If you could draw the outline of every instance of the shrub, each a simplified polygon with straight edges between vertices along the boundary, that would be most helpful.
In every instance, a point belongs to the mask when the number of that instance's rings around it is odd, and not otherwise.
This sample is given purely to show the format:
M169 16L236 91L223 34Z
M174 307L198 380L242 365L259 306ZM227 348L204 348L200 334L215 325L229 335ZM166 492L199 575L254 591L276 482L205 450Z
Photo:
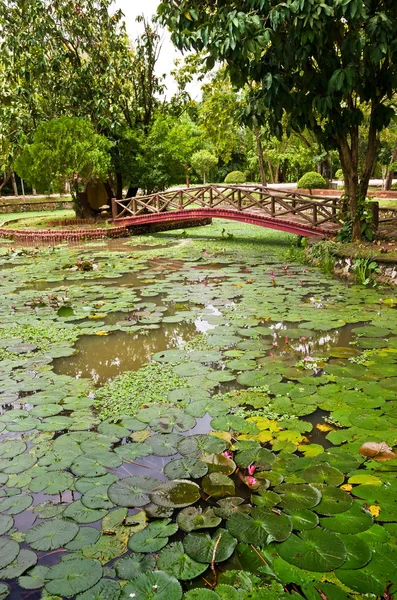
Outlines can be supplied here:
M343 171L342 169L338 169L335 174L335 179L338 180L344 180L344 176Z
M393 185L392 183L391 190L397 191L397 183L394 183Z
M246 182L246 178L244 174L240 171L231 171L226 177L224 181L225 183L230 184L242 184Z
M317 189L326 189L327 185L325 180L319 173L315 172L308 172L299 180L297 185L298 189L310 189L308 190Z

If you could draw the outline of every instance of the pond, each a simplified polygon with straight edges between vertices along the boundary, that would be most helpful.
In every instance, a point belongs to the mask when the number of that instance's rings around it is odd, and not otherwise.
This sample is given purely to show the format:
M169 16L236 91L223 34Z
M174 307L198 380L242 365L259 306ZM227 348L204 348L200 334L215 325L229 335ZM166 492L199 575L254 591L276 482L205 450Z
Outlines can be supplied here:
M306 265L293 237L245 225L222 222L206 227L106 243L50 248L0 248L1 317L0 321L0 598L37 600L41 598L168 600L254 600L288 598L325 599L392 598L397 591L396 563L397 523L397 415L397 301L391 290L348 285Z

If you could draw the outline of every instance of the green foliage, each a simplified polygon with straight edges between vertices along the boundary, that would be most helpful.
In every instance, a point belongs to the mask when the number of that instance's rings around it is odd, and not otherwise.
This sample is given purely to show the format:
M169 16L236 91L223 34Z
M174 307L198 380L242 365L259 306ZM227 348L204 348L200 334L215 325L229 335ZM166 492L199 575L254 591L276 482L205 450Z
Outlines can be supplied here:
M366 286L371 285L375 286L376 282L374 279L374 275L381 272L376 262L369 258L359 258L355 260L352 266L354 271L357 282L362 284Z
M338 169L335 173L334 177L338 180L343 180L344 178L343 170L342 169Z
M319 173L315 172L308 172L298 181L297 185L298 189L308 189L312 192L312 189L326 189L327 185L325 180Z
M173 42L180 48L207 52L207 68L212 69L217 62L226 62L232 81L238 88L248 84L250 88L245 114L246 120L263 125L267 121L273 134L281 138L283 130L301 132L306 128L312 130L325 150L337 149L344 172L350 213L353 223L353 236L356 240L362 235L357 211L359 200L366 196L369 181L376 159L380 131L389 125L396 113L390 100L397 89L397 55L394 50L397 21L397 4L380 6L370 0L348 0L333 3L289 2L254 0L245 4L231 0L215 6L212 0L183 0L177 3L170 3L164 0L160 4L158 11L162 20L171 29ZM359 128L368 117L368 128L361 167L359 163ZM357 35L358 30L364 32L358 41Z
M200 150L192 155L191 160L191 164L194 169L202 176L204 183L206 182L206 177L210 172L218 163L217 157L207 150Z
M311 258L309 259L314 259L314 264L318 265L324 273L330 274L334 272L333 271L335 264L335 254L336 246L333 242L325 241L321 241L306 246L306 254Z
M106 138L97 134L88 120L72 117L62 117L42 124L38 127L34 135L32 144L25 146L21 155L16 162L16 169L18 173L38 190L44 192L51 188L57 192L64 192L66 183L69 183L73 189L77 188L79 182L85 184L92 179L106 179L110 168L110 157L109 152L111 144Z
M172 365L166 365L153 362L143 367L136 372L128 372L119 376L97 391L96 400L96 406L100 411L101 417L105 419L109 416L123 414L135 414L141 405L167 402L167 396L170 389L181 387L184 385L184 380L173 373Z
M244 174L240 171L232 171L227 175L225 179L225 183L232 184L241 184L246 182L246 178Z

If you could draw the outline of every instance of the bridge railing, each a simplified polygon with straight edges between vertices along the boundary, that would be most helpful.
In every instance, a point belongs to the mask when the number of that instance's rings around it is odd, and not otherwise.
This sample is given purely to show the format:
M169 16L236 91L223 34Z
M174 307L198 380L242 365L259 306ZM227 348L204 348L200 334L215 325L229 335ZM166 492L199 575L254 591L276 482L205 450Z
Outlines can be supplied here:
M152 213L156 214L172 210L177 211L201 208L219 208L248 213L258 213L275 218L284 218L291 216L303 223L314 226L320 226L326 223L330 224L334 223L340 225L340 221L338 217L342 203L340 197L323 197L307 195L293 191L274 190L260 185L234 185L212 184L199 187L177 189L160 192L146 196L138 196L134 198L122 200L112 199L112 213L115 220L138 216Z

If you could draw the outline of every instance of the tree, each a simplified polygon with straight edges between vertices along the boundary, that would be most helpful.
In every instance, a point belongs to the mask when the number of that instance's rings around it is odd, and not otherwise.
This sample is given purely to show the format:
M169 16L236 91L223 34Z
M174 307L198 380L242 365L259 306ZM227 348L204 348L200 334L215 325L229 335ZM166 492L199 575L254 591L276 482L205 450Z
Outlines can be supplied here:
M204 184L206 184L206 178L209 173L218 163L218 158L207 150L200 150L192 155L191 160L192 167L202 176Z
M281 135L283 113L288 117L287 130L303 131L305 127L311 129L327 150L337 148L343 171L354 240L361 237L361 220L370 177L375 163L380 131L389 124L396 113L388 101L397 88L397 3L393 0L337 0L320 2L289 0L282 2L275 0L228 0L216 4L211 0L184 0L170 2L163 0L159 7L159 14L172 30L174 43L181 49L207 50L207 66L211 69L217 60L226 61L232 81L237 87L249 82L258 83L252 94L255 103L261 101L271 112L271 125L273 133ZM364 117L364 106L369 108L369 124L364 164L359 174L359 129Z
M67 183L71 186L77 216L88 216L91 212L88 204L79 193L79 184L86 184L93 179L105 180L108 175L111 161L109 151L112 143L104 137L96 133L91 123L87 120L74 117L63 117L40 124L34 135L33 143L25 146L20 156L16 162L17 173L40 192L47 192L50 188L57 192L63 192Z

